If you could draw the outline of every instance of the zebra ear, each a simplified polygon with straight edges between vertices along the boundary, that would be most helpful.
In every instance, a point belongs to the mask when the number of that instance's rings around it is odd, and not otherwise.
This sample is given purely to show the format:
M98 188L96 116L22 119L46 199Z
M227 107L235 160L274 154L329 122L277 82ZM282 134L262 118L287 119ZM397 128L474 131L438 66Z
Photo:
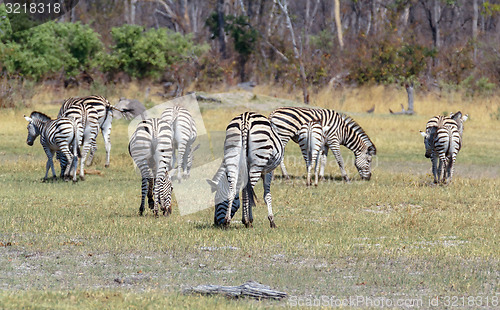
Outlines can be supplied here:
M376 155L376 149L374 145L373 145L369 147L368 150L368 154L372 156L375 155Z
M462 118L462 122L465 122L468 118L468 114L464 115Z
M428 138L428 134L425 132L420 131L420 133L424 138Z
M32 121L32 119L31 118L26 116L25 114L24 117L26 120L27 121L31 123Z
M212 192L213 192L217 191L218 185L219 184L210 179L206 179L207 183L210 185Z

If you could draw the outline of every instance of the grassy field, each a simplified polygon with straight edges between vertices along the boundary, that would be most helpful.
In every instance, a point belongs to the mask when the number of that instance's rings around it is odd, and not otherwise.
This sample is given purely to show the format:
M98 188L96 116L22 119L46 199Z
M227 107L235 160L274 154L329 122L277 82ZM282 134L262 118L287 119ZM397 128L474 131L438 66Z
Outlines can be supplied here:
M470 306L468 297L474 297L474 303L493 308L500 295L500 225L499 203L500 199L500 121L493 116L499 105L491 98L477 101L457 100L450 95L418 97L416 101L417 116L390 116L387 108L397 109L404 100L405 93L376 88L341 93L321 93L314 97L317 105L344 111L352 115L371 137L377 148L371 182L362 182L352 163L352 153L344 149L343 153L352 182L347 184L340 181L340 172L331 155L326 171L328 178L316 188L305 188L305 168L298 146L289 143L286 154L287 168L294 177L289 181L282 180L278 169L272 186L273 208L278 229L270 230L260 182L256 188L259 200L254 212L254 228L248 230L236 220L227 231L213 227L213 208L182 217L175 206L171 217L154 218L148 209L144 217L137 216L140 200L140 179L127 152L127 121L113 121L111 167L104 169L104 149L101 136L92 175L75 184L59 181L42 183L46 158L38 141L32 148L26 145L26 123L21 115L30 113L32 109L0 111L0 309L26 308L31 309L107 309L224 308L239 309L304 304L321 301L325 306L346 298L366 298L350 306L365 306L368 299L391 301L395 307L398 300L427 308L437 296L441 309L458 297L456 305ZM423 141L418 131L424 129L426 122L432 115L460 109L471 116L465 125L464 146L458 157L454 180L449 186L431 186L430 160L425 158ZM272 90L263 88L255 90L270 96L233 92L221 95L222 104L200 103L205 125L213 138L223 130L230 119L246 109L268 113L275 107L293 104L294 95L278 100ZM248 280L254 280L288 293L290 298L280 301L231 300L221 297L183 295L182 288L203 284L239 285ZM56 116L59 106L38 103L32 108ZM374 114L363 113L375 103L376 109Z

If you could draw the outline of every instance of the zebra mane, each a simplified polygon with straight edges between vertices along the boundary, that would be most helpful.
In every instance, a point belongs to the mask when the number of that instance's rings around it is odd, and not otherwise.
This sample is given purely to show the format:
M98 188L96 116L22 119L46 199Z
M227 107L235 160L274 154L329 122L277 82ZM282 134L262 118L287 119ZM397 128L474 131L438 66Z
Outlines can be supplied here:
M343 119L345 124L354 132L355 132L358 137L369 147L371 146L375 147L373 143L365 132L359 124L353 119L349 116L343 113L339 113L339 114L342 118Z
M33 111L30 116L30 118L35 119L37 119L43 122L51 121L51 118L45 114L41 112L35 111Z

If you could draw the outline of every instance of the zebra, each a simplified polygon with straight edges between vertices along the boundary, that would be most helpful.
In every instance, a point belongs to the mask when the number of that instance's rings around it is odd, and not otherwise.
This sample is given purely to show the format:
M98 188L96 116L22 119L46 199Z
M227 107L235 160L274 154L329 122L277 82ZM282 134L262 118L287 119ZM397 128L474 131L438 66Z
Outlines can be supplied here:
M161 117L161 118L171 123L173 139L172 168L177 157L178 158L177 177L178 182L180 183L182 178L187 179L189 176L192 165L194 152L200 147L199 143L196 147L192 147L197 137L197 131L194 119L188 110L182 107L176 106L165 109ZM177 156L175 156L175 152L177 149Z
M212 191L216 191L215 220L217 225L228 226L234 213L239 205L239 191L243 186L243 203L242 222L247 227L251 227L253 222L252 208L255 204L253 188L260 177L264 181L264 197L268 210L268 217L271 228L276 227L272 210L270 187L272 178L272 172L281 162L283 155L283 146L272 125L266 117L254 112L245 112L231 120L226 129L226 136L224 144L224 157L220 167L213 179L206 181L212 186ZM229 208L231 206L231 212L227 212Z
M147 193L149 209L153 209L155 216L158 216L158 211L159 207L163 211L163 215L169 215L172 211L171 203L172 183L168 172L170 164L172 149L171 126L162 119L154 118L144 120L139 123L135 131L131 136L128 148L131 156L133 160L140 170L142 179L141 194L141 203L139 213L142 217L145 207L145 198Z
M355 154L355 165L362 179L366 180L370 180L371 176L371 166L372 156L376 155L376 147L361 127L350 117L342 113L327 109L317 109L301 107L286 107L276 109L270 114L269 118L281 139L284 148L290 139L297 143L298 139L297 135L302 125L311 121L316 121L320 122L324 132L327 148L325 148L323 157L326 157L329 148L334 155L339 166L343 180L347 182L349 181L344 165L343 159L340 152L340 145L345 146ZM284 163L280 162L284 176L288 177ZM323 163L326 158L322 158Z
M308 122L302 125L298 133L298 142L300 146L303 157L306 163L307 171L307 178L306 185L309 186L311 185L311 170L314 164L315 170L315 186L319 185L318 184L318 173L320 164L319 161L321 153L325 145L325 138L321 124L317 121L312 122Z
M106 152L106 159L105 168L109 167L110 161L110 155L111 145L110 136L112 125L113 113L113 109L122 113L130 112L130 109L120 109L110 104L110 103L105 97L96 95L85 96L87 97L75 98L70 98L66 100L60 110L66 110L70 106L77 102L81 102L84 106L90 106L94 107L97 111L98 120L99 124L99 128L102 133L102 136L104 140ZM90 151L90 153L87 159L87 165L91 165L92 163L95 152L97 149L97 144L94 143Z
M420 133L424 138L424 142L426 150L425 157L431 159L432 165L432 170L435 184L440 182L445 183L451 182L454 170L454 165L462 144L463 124L467 119L469 115L464 115L460 112L450 114L450 117L440 116L433 117L426 123L426 131Z
M67 180L73 168L73 182L77 182L76 173L76 163L73 161L78 160L79 149L78 142L79 138L78 133L78 120L68 117L64 117L53 120L48 116L40 112L34 111L30 114L30 118L25 115L23 116L28 122L28 136L26 142L29 146L32 146L37 136L40 135L40 142L47 156L46 171L44 181L48 180L48 172L51 167L54 180L56 177L53 161L53 156L56 151L61 151L66 158L67 162L72 164L66 166L63 176Z
M80 139L79 144L82 148L82 157L80 163L80 179L84 181L84 168L87 156L96 143L96 139L99 131L98 110L91 105L86 105L83 101L74 98L70 98L64 102L59 111L58 117L72 117L79 120L79 135ZM57 157L60 161L62 171L65 168L67 164L65 157L58 153Z

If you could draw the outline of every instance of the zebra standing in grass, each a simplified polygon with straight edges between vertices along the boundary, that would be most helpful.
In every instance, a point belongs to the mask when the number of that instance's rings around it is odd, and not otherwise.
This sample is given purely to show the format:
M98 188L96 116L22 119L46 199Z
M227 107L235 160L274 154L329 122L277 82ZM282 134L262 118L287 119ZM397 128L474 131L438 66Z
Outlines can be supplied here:
M318 174L320 165L319 161L321 153L325 145L325 138L321 124L317 121L312 122L308 122L302 125L298 133L298 142L304 159L306 163L307 171L307 178L306 185L309 186L311 185L311 170L314 165L315 175L315 186L319 185L318 184Z
M145 198L147 193L149 206L157 217L158 213L158 205L163 212L163 216L172 213L171 202L172 183L168 171L170 167L172 148L172 134L170 124L162 119L154 118L144 120L138 124L137 128L131 137L129 144L129 153L141 172L142 181L141 202L139 213L142 216L145 208Z
M161 117L164 120L171 123L173 139L172 168L177 158L178 165L177 170L177 177L179 184L182 178L186 179L189 177L193 159L193 153L199 148L199 143L196 147L192 147L197 137L197 133L196 124L193 117L187 109L178 106L174 106L164 110ZM177 155L176 157L175 151L177 151Z
M457 155L461 148L462 143L463 123L467 120L468 116L463 116L460 111L449 116L451 117L439 116L435 116L428 121L426 127L426 131L421 133L424 138L424 142L426 150L425 157L431 159L432 165L432 170L434 178L434 183L439 183L440 181L444 183L451 182Z
M362 179L367 180L371 179L371 166L372 156L376 155L376 147L361 127L350 117L344 114L332 110L324 109L318 109L299 107L287 107L275 109L270 115L269 118L281 139L283 146L287 144L290 139L297 143L298 141L298 133L303 124L312 121L316 121L320 122L324 132L327 147L323 155L325 157L329 148L334 155L340 168L343 180L349 181L344 165L343 159L340 152L340 146L343 145L353 152L355 156L355 165ZM288 177L283 161L281 164L283 174Z
M66 178L70 175L71 169L73 169L73 181L77 182L76 173L76 164L78 157L79 148L78 143L79 138L78 133L78 120L71 118L65 117L54 120L42 113L35 111L31 113L30 117L24 116L29 123L27 128L28 130L27 145L32 146L37 136L40 135L40 142L47 156L46 171L44 181L47 180L49 168L52 168L53 178L56 178L55 170L53 162L53 156L56 151L61 151L66 158L67 162L72 164L66 166L63 176Z
M110 153L111 147L110 136L112 125L113 114L113 110L116 110L122 113L125 113L131 111L128 109L119 109L109 103L109 102L105 97L96 95L92 95L87 97L75 98L70 98L66 100L61 108L62 111L64 111L72 105L78 102L86 106L91 106L96 109L98 118L99 128L101 130L105 145L106 153L106 160L105 167L109 167L110 161ZM90 151L90 153L87 159L87 165L91 165L95 152L97 148L97 144L94 143Z
M272 172L281 162L283 155L283 147L280 139L274 130L272 125L265 116L252 112L246 112L232 119L226 129L226 138L224 144L224 156L223 161L218 171L212 180L207 180L216 194L215 219L217 225L229 226L233 214L233 209L237 207L238 193L243 187L243 208L242 221L246 227L252 226L253 221L252 208L255 204L253 188L260 177L264 183L264 200L268 208L268 217L271 228L276 227L272 210L270 188L272 177ZM231 212L227 212L228 206L232 208Z
M84 181L84 168L86 159L89 153L95 144L99 129L98 112L93 106L84 104L84 102L78 99L70 98L64 102L59 111L58 118L63 117L72 117L79 120L78 125L79 136L80 138L79 144L82 148L82 157L80 163L80 179ZM58 153L57 157L60 161L62 171L65 168L67 164L65 157Z

